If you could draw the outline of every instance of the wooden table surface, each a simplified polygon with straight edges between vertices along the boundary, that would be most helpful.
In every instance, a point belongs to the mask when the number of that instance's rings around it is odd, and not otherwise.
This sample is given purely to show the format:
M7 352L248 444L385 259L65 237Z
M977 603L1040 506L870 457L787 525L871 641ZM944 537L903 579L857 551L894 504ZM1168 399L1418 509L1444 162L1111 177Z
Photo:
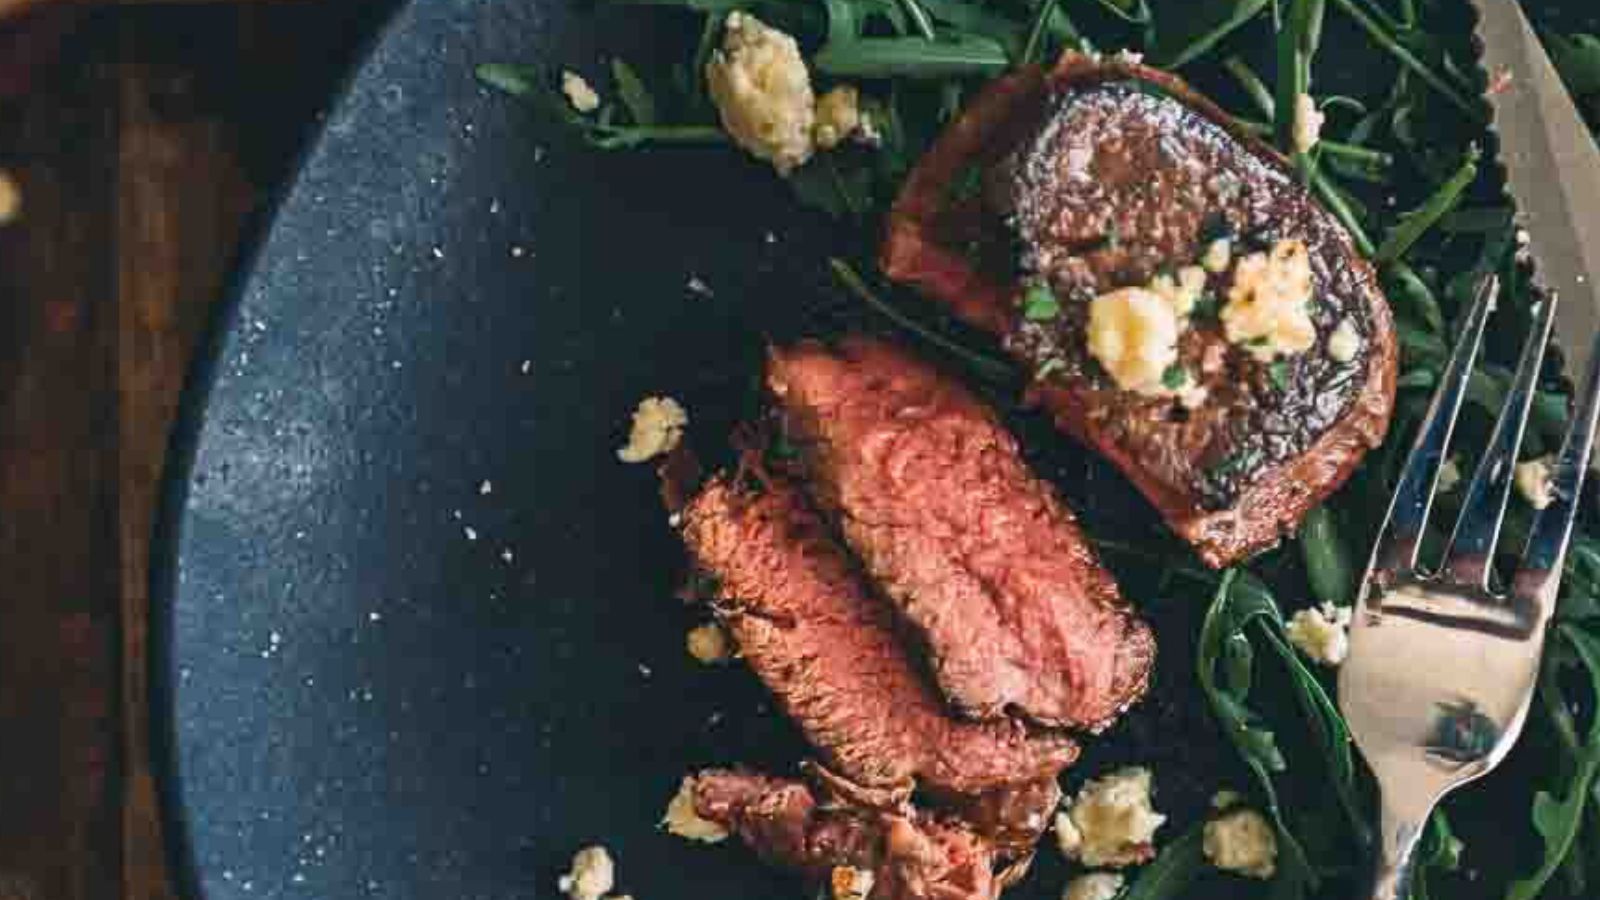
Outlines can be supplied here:
M149 535L169 427L195 342L220 297L247 222L288 172L297 149L387 7L387 0L329 1L251 6L150 6L92 11L41 7L18 21L0 21L0 164L22 188L22 218L0 229L0 600L0 900L170 897L147 757L147 650Z

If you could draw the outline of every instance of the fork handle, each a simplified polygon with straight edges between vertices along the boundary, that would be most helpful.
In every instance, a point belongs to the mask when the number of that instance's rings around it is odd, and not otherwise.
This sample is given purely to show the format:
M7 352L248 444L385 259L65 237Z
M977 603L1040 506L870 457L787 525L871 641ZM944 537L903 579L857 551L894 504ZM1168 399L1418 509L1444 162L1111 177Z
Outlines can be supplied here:
M1410 884L1417 845L1434 803L1428 802L1419 810L1401 810L1388 799L1389 792L1384 792L1386 796L1382 804L1380 842L1375 858L1371 890L1366 896L1374 900L1404 900L1411 895Z

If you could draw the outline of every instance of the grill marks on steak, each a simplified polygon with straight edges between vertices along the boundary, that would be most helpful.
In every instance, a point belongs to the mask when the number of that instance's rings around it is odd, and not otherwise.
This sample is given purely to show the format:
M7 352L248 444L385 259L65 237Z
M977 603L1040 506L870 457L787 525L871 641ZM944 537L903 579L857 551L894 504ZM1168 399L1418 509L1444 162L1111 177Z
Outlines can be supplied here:
M894 626L891 609L871 593L858 570L796 487L776 479L760 490L743 488L724 475L709 482L681 513L682 534L698 567L717 580L718 614L733 635L744 658L836 773L859 785L905 794L916 783L945 796L979 794L996 787L1052 777L1077 756L1077 745L1064 734L1034 733L1009 717L987 722L964 722L952 717L919 671Z
M1335 220L1300 187L1283 161L1256 140L1235 132L1227 116L1171 75L1121 61L1101 62L1069 53L1054 71L1025 70L996 81L953 123L908 179L892 213L881 262L890 277L916 286L966 320L997 335L1033 372L1048 363L1052 371L1029 391L1067 433L1100 451L1128 476L1207 562L1219 567L1270 546L1340 484L1384 434L1393 403L1396 347L1391 317L1370 267ZM1293 237L1307 244L1313 271L1316 347L1280 362L1277 372L1226 340L1215 320L1196 315L1179 346L1180 362L1210 393L1199 409L1182 410L1169 398L1149 398L1116 388L1085 349L1087 302L1106 290L1147 283L1158 271L1195 262L1216 233L1232 234L1236 255ZM1048 279L1064 310L1053 322L1028 322L1018 314L1019 281L1025 271ZM1360 354L1347 364L1327 354L1328 336L1344 321L1362 337ZM948 197L951 186L975 166L992 187L977 202ZM964 248L994 246L1010 238L1021 242L1022 258L967 254ZM1228 278L1212 275L1210 291L1224 297Z
M1099 730L1144 693L1153 661L1155 644L1149 628L1134 616L1056 492L1027 468L1015 440L986 407L955 381L884 342L848 337L835 350L813 342L771 352L767 379L789 436L799 444L820 503L839 517L842 533L924 646L941 693L962 712L980 719L1001 716L1012 710L1043 724Z
M708 770L694 777L693 799L697 814L732 830L765 861L777 866L798 870L819 886L828 883L837 867L851 867L872 873L872 900L994 900L1006 882L994 872L1000 859L994 846L959 819L915 809L876 810L822 802L804 782L725 770Z

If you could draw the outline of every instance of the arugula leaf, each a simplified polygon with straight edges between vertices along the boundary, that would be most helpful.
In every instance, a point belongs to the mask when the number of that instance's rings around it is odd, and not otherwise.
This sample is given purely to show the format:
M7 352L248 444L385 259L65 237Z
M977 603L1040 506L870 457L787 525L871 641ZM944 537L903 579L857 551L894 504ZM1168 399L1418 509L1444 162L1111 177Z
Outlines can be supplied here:
M1545 35L1554 64L1568 87L1574 94L1582 97L1600 92L1600 37L1587 34L1577 34L1566 36L1552 33Z
M1457 871L1459 867L1462 844L1454 835L1449 823L1447 815L1443 808L1436 808L1430 818L1417 852L1412 876L1411 895L1412 900L1432 900L1432 879L1437 873Z
M1332 511L1325 505L1310 511L1302 522L1298 537L1298 542L1313 595L1321 602L1347 607L1353 600L1355 570L1346 545L1339 535L1337 522Z
M1309 176L1309 161L1297 150L1295 138L1300 105L1299 98L1310 90L1311 62L1319 42L1324 12L1324 0L1286 0L1289 9L1277 36L1275 115L1275 134L1279 147L1293 156L1303 176Z
M1176 839L1167 843L1152 862L1143 868L1123 893L1118 896L1118 900L1181 900L1208 869L1203 850L1203 822L1197 822Z
M1539 791L1535 797L1531 814L1533 827L1544 842L1543 860L1532 873L1512 883L1506 894L1506 900L1535 900L1577 843L1590 793L1600 775L1600 713L1592 715L1588 730L1576 751L1571 773L1556 791ZM1592 702L1600 702L1600 637L1574 625L1562 625L1555 632L1570 648L1586 673ZM1559 691L1558 679L1550 678L1547 686Z
M1153 61L1164 68L1177 69L1205 55L1226 37L1255 18L1268 6L1269 0L1186 0L1181 4L1164 4L1153 25L1154 33L1151 55Z
M618 95L634 124L641 126L654 126L657 121L655 100L635 71L622 58L612 58L611 68Z
M835 77L937 79L998 74L1010 65L1005 48L993 39L974 35L962 35L933 41L918 37L865 37L842 42L829 42L812 58L816 70Z
M1277 746L1275 735L1246 703L1250 689L1252 651L1244 631L1256 617L1275 615L1275 606L1263 606L1264 591L1235 591L1236 583L1243 583L1238 570L1229 570L1223 577L1201 627L1197 657L1197 677L1223 732L1255 778L1278 836L1280 846L1279 877L1295 897L1315 888L1320 880L1306 856L1303 847L1287 827L1272 776L1286 768L1286 763Z
M488 86L515 97L528 97L548 91L544 73L536 67L527 65L496 63L486 63L476 67L475 74L479 81Z
M1148 25L1151 20L1151 12L1145 0L1096 0L1099 6L1106 10L1115 17L1130 23L1140 25Z

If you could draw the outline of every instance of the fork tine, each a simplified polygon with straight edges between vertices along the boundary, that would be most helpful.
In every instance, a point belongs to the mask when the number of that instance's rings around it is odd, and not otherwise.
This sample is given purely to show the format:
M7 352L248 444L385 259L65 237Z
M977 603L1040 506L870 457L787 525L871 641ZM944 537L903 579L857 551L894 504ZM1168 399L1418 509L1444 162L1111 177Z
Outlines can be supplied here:
M1397 489L1372 557L1370 570L1375 575L1409 571L1416 566L1421 535L1428 519L1441 462L1450 440L1476 359L1487 319L1499 289L1499 277L1492 272L1481 281L1426 416L1404 465Z
M1597 421L1600 416L1600 335L1590 350L1590 359L1580 399L1574 406L1568 432L1559 453L1552 478L1553 498L1550 505L1538 513L1530 530L1521 565L1513 580L1513 594L1520 598L1541 603L1558 583L1580 502L1583 483L1595 442Z
M1493 560L1511 488L1513 471L1537 387L1538 378L1553 323L1556 299L1553 295L1544 300L1537 312L1533 328L1524 347L1512 385L1507 394L1488 443L1463 499L1462 510L1444 554L1443 574L1456 583L1487 590L1493 569Z

